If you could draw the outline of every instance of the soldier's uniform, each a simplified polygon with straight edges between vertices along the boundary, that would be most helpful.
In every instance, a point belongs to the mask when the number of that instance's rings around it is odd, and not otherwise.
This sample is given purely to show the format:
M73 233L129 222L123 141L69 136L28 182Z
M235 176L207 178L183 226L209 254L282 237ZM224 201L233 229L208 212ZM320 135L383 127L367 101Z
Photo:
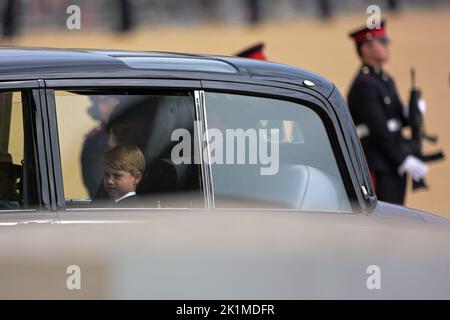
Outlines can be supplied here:
M348 95L348 104L370 169L378 199L392 203L403 204L406 187L406 174L400 176L397 169L411 152L408 141L401 134L402 127L408 125L407 120L404 115L404 109L399 97L395 84L392 78L380 68L363 65L354 80ZM378 35L383 36L384 30L376 30L377 34L370 33L371 29L362 29L350 35L353 39L363 41L363 37L371 38Z
M264 52L265 43L261 42L257 44L239 52L235 54L236 56L241 57L254 59L261 60L267 60L267 58Z

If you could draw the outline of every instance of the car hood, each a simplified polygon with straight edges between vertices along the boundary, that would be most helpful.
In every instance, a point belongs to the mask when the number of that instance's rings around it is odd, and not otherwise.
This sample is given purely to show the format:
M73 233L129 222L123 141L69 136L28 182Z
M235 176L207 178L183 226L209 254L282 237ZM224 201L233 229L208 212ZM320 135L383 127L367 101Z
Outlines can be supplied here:
M408 223L402 220L392 223L361 214L301 213L282 212L274 213L224 211L208 212L177 212L169 210L132 223L65 224L61 225L28 225L3 227L0 237L0 298L15 298L198 299L323 299L450 298L450 232L426 227L424 223ZM83 291L66 290L67 268L74 265L81 268ZM374 267L381 270L381 289L372 290L367 283Z
M436 227L446 228L450 228L450 220L444 218L436 215L415 209L405 207L380 201L379 200L376 207L369 215L372 219L377 220L384 221L387 223L403 223L407 222L414 223L424 223L429 226Z

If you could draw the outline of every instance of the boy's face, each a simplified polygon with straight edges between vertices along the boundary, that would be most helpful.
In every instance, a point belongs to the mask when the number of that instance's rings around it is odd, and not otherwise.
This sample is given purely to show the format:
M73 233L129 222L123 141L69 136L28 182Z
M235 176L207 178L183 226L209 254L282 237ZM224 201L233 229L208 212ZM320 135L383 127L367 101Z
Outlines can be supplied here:
M104 186L107 193L109 197L115 200L123 196L129 192L135 191L137 185L140 181L142 177L142 173L138 172L134 175L129 172L121 170L117 170L110 167L106 165L104 172Z

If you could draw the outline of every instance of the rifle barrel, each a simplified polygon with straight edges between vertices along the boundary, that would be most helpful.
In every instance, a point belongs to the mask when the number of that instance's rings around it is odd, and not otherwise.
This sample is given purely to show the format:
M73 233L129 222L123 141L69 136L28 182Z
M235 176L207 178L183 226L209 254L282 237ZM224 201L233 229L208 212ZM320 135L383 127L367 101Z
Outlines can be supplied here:
M414 67L411 68L411 72L412 88L414 89L416 88L415 69Z

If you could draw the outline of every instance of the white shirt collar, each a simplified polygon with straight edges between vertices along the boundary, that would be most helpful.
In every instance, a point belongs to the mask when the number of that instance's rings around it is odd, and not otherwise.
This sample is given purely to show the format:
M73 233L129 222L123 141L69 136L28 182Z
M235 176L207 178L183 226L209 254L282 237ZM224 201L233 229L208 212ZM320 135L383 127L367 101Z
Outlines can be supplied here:
M133 192L129 192L123 196L119 198L114 200L115 202L116 203L117 203L122 200L128 197L136 195L136 192L132 191Z

